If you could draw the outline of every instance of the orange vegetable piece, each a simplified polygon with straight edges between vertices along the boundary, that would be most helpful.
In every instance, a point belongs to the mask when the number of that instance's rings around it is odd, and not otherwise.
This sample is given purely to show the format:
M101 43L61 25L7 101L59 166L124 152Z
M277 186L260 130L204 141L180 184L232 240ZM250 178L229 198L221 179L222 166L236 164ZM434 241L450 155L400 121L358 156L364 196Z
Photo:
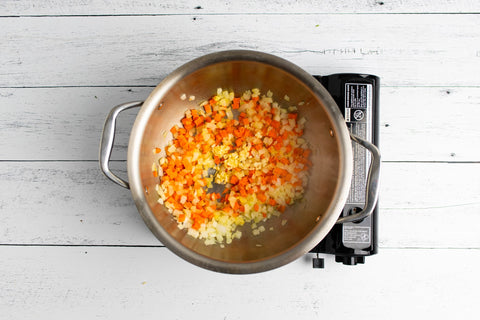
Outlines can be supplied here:
M264 193L259 193L255 196L257 196L257 199L264 203L268 200L267 199Z
M238 109L240 106L240 98L234 98L233 100L232 109Z
M234 175L232 175L230 179L230 183L233 184L237 184L239 181L238 177Z
M196 109L192 109L191 112L192 116L194 120L198 117L198 111Z
M223 117L220 113L216 113L214 117L214 121L219 122L220 122Z
M204 121L204 117L202 116L198 116L194 121L194 122L197 127L201 125L201 123L202 125Z
M212 113L212 109L211 105L207 103L204 107L206 114L208 115Z
M184 222L185 221L186 215L184 214L180 214L178 217L178 221L180 222Z
M165 150L167 161L161 165L162 170L161 185L164 191L164 203L169 209L183 210L188 208L193 230L199 230L203 224L208 222L220 213L233 217L241 216L245 211L245 206L241 204L249 194L255 194L257 200L252 209L257 212L264 211L263 205L271 206L282 213L287 207L278 203L275 199L270 197L271 191L278 188L278 183L288 183L299 191L304 185L297 175L279 167L290 166L296 172L308 171L310 150L299 144L298 149L291 146L297 144L295 140L304 133L296 123L299 114L279 112L279 108L266 108L259 103L260 97L252 97L249 102L238 97L233 99L230 106L226 108L213 98L203 105L203 110L190 109L181 120L181 127L174 125L170 130L173 136L172 144L176 150L172 152ZM221 194L208 192L208 187L211 176L207 176L204 165L205 157L211 157L217 170L231 165L226 160L230 153L246 151L250 157L269 158L266 170L249 170L241 166L226 169L231 177ZM235 119L228 119L226 112L227 108L238 109L243 102L253 104ZM213 145L222 146L222 156L214 155L212 149ZM176 217L179 223L184 222L187 218L185 213L181 213ZM290 124L294 123L294 128L290 129L283 125L288 117ZM204 130L208 131L209 139L205 140ZM155 148L153 153L160 153L162 148ZM153 170L153 176L159 176L158 170ZM257 129L256 122L261 122L261 129ZM285 203L290 204L294 199L288 198ZM268 216L266 212L262 212L263 218ZM223 150L228 150L225 156ZM229 201L236 198L235 202ZM274 120L280 117L280 121ZM247 223L249 218L245 216Z

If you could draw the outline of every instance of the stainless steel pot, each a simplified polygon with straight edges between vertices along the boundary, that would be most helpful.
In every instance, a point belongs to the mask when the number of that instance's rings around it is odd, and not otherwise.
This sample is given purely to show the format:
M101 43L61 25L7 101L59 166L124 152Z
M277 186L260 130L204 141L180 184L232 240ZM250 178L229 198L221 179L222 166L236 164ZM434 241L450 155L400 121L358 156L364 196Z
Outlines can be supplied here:
M158 239L173 252L188 261L203 268L226 273L253 273L269 270L286 264L305 254L324 238L334 224L363 219L372 212L377 200L380 163L380 154L375 146L359 138L350 135L338 107L326 89L308 73L290 62L275 56L259 52L242 50L218 52L201 57L185 64L166 77L152 92L144 102L133 102L120 105L112 109L106 120L100 148L100 161L102 170L108 178L122 186L130 189L137 208L146 224ZM312 150L309 184L305 192L304 200L288 208L280 218L271 218L265 224L266 231L257 236L252 235L247 224L243 226L244 230L242 238L222 248L218 245L206 246L202 240L195 239L177 228L177 224L165 207L157 202L158 197L154 189L159 180L152 175L152 165L160 156L151 152L154 147L164 149L171 137L169 130L174 124L179 124L185 110L192 107L193 103L179 98L183 94L194 95L197 101L206 100L213 95L218 87L233 90L238 94L255 87L264 92L271 89L278 102L287 94L291 99L290 104L305 103L299 107L299 114L307 119L304 134ZM366 147L373 154L367 185L367 201L363 210L351 216L339 218L349 191L352 172L352 148L350 138ZM127 162L129 183L114 175L110 170L108 164L113 144L116 117L123 110L141 106L130 136ZM288 221L284 226L282 220Z

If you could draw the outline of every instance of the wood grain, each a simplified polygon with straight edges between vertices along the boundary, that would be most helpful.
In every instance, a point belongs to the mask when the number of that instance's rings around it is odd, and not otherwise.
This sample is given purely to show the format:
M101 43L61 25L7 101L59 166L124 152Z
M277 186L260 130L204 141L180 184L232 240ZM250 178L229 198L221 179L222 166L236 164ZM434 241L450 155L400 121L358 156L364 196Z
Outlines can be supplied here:
M144 225L135 207L129 191L114 184L103 176L96 162L0 162L0 181L1 207L0 223L3 227L0 236L0 244L85 245L161 245ZM480 248L480 236L476 227L480 224L480 163L437 164L423 163L384 163L381 184L379 240L381 247L401 248ZM112 170L126 178L125 162L112 163Z
M182 0L172 0L157 2L144 0L72 1L51 0L47 1L22 0L24 1L5 0L0 3L0 16L56 15L97 15L182 14L254 14L267 12L275 14L282 13L298 14L325 13L335 14L344 13L471 13L478 13L480 9L478 3L466 0L452 2L448 0L424 0L420 2L411 0L395 1L383 1L361 0L338 1L290 0L281 1L277 0L266 0L258 1L248 0L228 2L217 0L202 1Z
M332 257L327 257L325 270L312 269L310 257L306 256L288 265L270 272L252 275L225 275L199 269L175 256L165 248L26 247L0 247L0 282L2 286L0 293L0 307L3 316L11 320L48 318L53 320L60 319L112 318L117 319L191 319L195 318L230 319L253 319L264 318L287 319L349 318L362 319L390 319L423 318L427 319L468 318L476 312L477 291L480 284L480 278L473 276L480 266L480 250L384 250L377 256L367 258L366 264L354 267L335 264ZM337 304L340 297L349 307Z
M480 266L480 152L478 146L480 131L476 122L480 100L480 2L467 0L378 1L250 0L240 1L54 0L0 1L0 209L0 319L229 319L423 319L472 318L476 311L480 278L475 275ZM99 139L105 116L116 103L144 99L158 82L180 65L196 57L226 49L251 49L271 53L292 61L313 74L355 72L375 74L381 77L381 148L383 156L380 201L379 254L366 259L366 264L352 267L335 264L333 256L326 257L326 270L312 270L309 255L274 271L254 275L232 276L206 271L181 260L162 245L145 226L134 205L129 191L114 185L101 174L97 161ZM125 178L128 135L137 110L125 111L119 119L112 169Z
M144 100L154 88L148 87L121 87L91 88L20 88L0 89L0 110L2 114L0 148L0 160L98 160L98 149L104 120L110 109L121 103L136 100ZM480 101L480 88L434 87L382 87L380 91L380 129L382 158L387 161L480 161L480 148L473 148L480 136L480 130L475 117ZM138 109L122 113L118 119L115 147L112 159L125 161L130 131Z
M480 163L463 164L441 163L383 163L382 171L380 197L380 210L379 221L380 243L382 247L399 247L406 248L419 246L424 248L437 247L440 242L444 248L469 247L480 248L480 234L477 229L480 224Z
M0 152L2 160L97 160L101 135L106 116L113 107L121 103L137 100L144 100L153 89L149 87L135 88L124 87L120 88L115 87L101 88L58 88L0 89L0 109L2 113L3 120L0 124L2 131L2 139L0 139ZM118 118L114 151L111 159L125 160L130 132L138 109L124 111Z
M0 78L0 87L89 86L110 86L155 85L164 77L185 62L208 53L230 49L252 49L274 54L294 62L312 74L326 74L342 72L372 73L381 77L384 85L419 86L480 86L480 79L474 71L480 69L480 15L441 15L331 15L327 14L305 15L300 18L296 15L260 15L239 16L219 15L192 16L187 15L91 17L44 17L0 18L0 41L9 45L2 48L3 63Z
M1 162L0 185L0 193L2 197L0 201L2 233L0 235L0 244L16 244L29 243L34 244L103 245L107 244L118 245L161 245L145 226L133 202L130 191L113 184L102 173L97 162L29 162L13 163ZM125 163L112 163L112 170L126 178L126 170Z
M435 87L431 88L407 87L381 87L380 92L380 143L383 160L394 161L480 161L480 148L474 146L478 145L478 140L480 136L480 129L476 122L474 115L480 104L480 88Z

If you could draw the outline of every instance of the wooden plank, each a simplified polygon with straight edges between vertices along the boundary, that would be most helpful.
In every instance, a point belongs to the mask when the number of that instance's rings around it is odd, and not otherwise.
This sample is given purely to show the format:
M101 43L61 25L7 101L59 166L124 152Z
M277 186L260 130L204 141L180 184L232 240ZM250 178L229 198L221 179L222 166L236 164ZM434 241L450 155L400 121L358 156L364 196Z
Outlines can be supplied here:
M136 100L144 100L153 89L149 87L130 88L126 87L92 87L88 88L34 88L0 89L0 111L2 115L0 147L0 160L98 160L98 149L104 120L110 109L120 103ZM480 161L480 148L473 148L480 136L480 130L475 117L480 101L480 87L469 88L433 87L382 87L380 101L380 130L382 158L387 161ZM125 160L130 130L135 118L137 110L123 112L118 119L117 134L112 159Z
M381 180L379 225L380 229L380 246L385 247L437 247L440 242L446 248L464 247L480 247L480 234L477 229L480 224L480 163L469 164L435 163L383 163L383 168Z
M1 162L0 167L0 192L2 196L0 201L2 233L0 235L0 243L67 244L101 245L106 244L122 245L137 244L160 245L144 224L132 200L130 191L115 184L103 176L97 162ZM111 164L112 170L120 176L127 178L125 162Z
M476 13L480 11L478 3L466 0L453 2L446 0L437 1L429 0L415 1L411 0L397 1L378 1L360 0L319 2L312 0L295 1L291 0L284 1L270 0L255 1L251 0L228 2L218 0L202 1L185 0L154 2L145 0L87 1L65 1L55 0L43 1L25 0L21 1L5 0L0 3L0 16L56 15L99 15L180 14L240 14L249 13L253 14L260 13L331 13L335 14L344 13L470 13Z
M383 160L390 161L480 161L480 148L474 147L479 145L478 140L480 136L480 128L472 115L476 114L480 103L480 88L455 88L445 87L423 88L381 87L380 92L380 143Z
M97 160L101 135L106 116L113 107L121 103L146 99L153 88L145 87L137 88L117 87L101 88L66 88L0 89L0 108L3 120L0 124L2 131L2 137L0 141L1 159L6 160ZM114 151L111 159L125 160L130 132L137 113L138 109L124 111L118 118Z
M110 245L160 245L158 241L144 225L132 201L130 192L112 183L103 176L96 162L0 162L0 195L0 225L4 226L0 238L0 244L39 244ZM476 227L480 224L480 163L437 164L425 163L384 163L380 195L380 222L379 237L381 247L454 248L480 248L480 236ZM112 164L114 171L125 177L125 162Z
M183 15L149 16L0 18L0 41L9 45L2 48L2 71L0 78L0 87L144 85L155 85L175 68L196 57L212 52L229 49L253 49L278 55L295 63L314 74L326 74L339 72L355 72L376 74L382 78L384 85L419 86L480 86L480 79L475 71L480 69L480 27L480 15L450 15L446 14L424 15L338 15L320 14L299 16L286 14L280 15L210 15L201 16Z
M244 319L270 318L279 319L357 318L362 319L400 319L413 318L438 319L462 317L467 318L476 313L477 292L480 285L480 277L473 276L480 267L480 250L382 250L379 255L367 258L366 264L353 267L336 264L328 257L325 270L312 269L310 257L302 258L284 267L261 274L232 276L203 270L181 260L164 248L24 247L0 247L0 282L2 286L0 304L3 316L11 320L40 318L57 319L118 318L159 319L191 319L195 318Z

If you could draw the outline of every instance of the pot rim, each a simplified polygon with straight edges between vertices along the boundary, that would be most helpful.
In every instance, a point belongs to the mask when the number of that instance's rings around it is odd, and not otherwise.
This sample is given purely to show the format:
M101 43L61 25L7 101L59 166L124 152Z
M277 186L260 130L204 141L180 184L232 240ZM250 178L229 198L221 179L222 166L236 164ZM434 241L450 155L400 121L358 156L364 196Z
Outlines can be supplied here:
M186 63L175 70L162 80L150 94L143 104L137 116L131 132L128 148L127 168L131 192L137 208L144 221L153 234L169 249L182 258L200 267L218 272L243 274L267 271L287 264L307 253L324 238L336 222L343 208L349 192L353 167L351 144L348 131L341 113L334 100L325 88L310 74L291 62L279 57L262 52L247 50L228 50L205 55ZM333 199L325 212L326 217L321 223L314 227L308 235L291 248L273 256L264 259L251 262L227 262L214 259L200 254L184 246L173 238L161 225L155 217L146 200L140 174L140 150L144 132L151 114L155 111L165 95L175 84L179 80L191 73L213 64L228 61L247 61L258 62L274 66L287 72L302 82L324 103L326 110L332 121L334 136L338 141L340 158L339 171L339 177Z

